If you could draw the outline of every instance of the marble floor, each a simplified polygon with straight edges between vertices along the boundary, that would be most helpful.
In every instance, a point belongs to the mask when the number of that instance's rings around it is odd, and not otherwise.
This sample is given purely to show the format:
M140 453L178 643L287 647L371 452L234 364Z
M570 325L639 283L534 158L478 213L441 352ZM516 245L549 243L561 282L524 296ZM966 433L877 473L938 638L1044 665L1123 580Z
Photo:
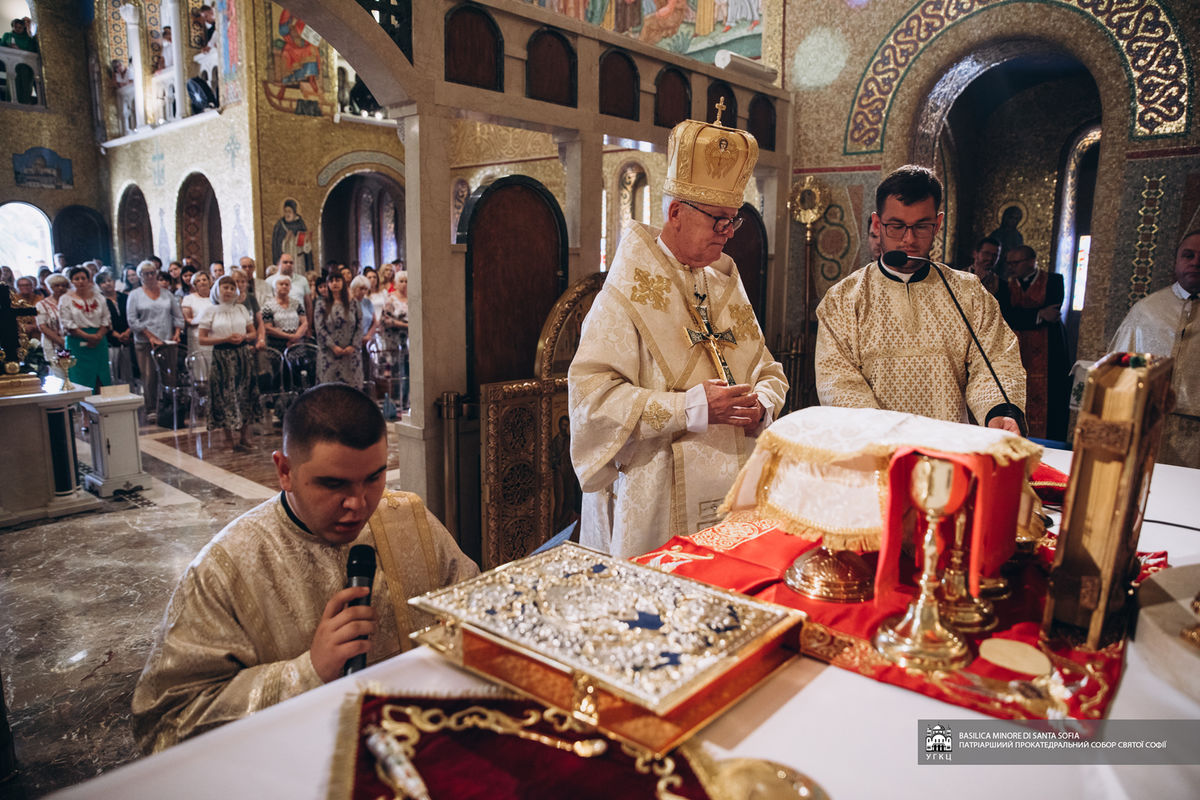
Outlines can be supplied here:
M140 438L144 467L154 479L151 489L103 501L102 509L74 516L0 529L0 673L20 773L0 785L0 798L34 798L90 778L141 756L130 731L130 704L133 688L174 584L192 558L228 521L279 491L270 456L281 440L277 429L258 436L250 453L229 453L221 438L202 432L172 432L148 426ZM79 439L81 464L89 461L86 445ZM391 482L398 477L394 462L387 473Z

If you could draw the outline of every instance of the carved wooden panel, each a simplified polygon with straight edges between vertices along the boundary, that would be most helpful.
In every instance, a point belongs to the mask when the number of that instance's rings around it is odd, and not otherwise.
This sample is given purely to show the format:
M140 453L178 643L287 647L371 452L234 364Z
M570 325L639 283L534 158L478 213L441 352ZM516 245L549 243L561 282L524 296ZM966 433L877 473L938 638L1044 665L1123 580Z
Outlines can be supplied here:
M467 254L466 261L468 378L468 395L476 395L481 384L532 378L539 337L543 323L566 286L567 242L565 221L555 199L541 183L526 176L508 176L477 190L469 199L463 215L467 218Z
M526 94L530 98L572 107L577 106L577 60L575 52L568 40L559 32L549 29L540 29L532 35L527 44L526 77Z
M723 250L732 257L737 265L743 284L761 327L765 328L765 314L767 279L767 241L765 227L761 217L753 206L747 203L742 206L740 213L744 221L733 237L727 241Z
M737 123L738 117L737 99L731 86L726 81L714 80L709 83L707 93L706 120L711 123L716 121L717 113L716 105L723 100L724 109L721 115L722 124L729 127L739 127Z
M444 30L445 80L497 91L503 91L503 40L499 27L488 13L480 7L470 4L462 4L446 13Z
M639 106L639 75L636 65L630 56L620 50L610 49L602 55L599 62L599 111L605 114L637 121L640 115Z
M607 273L597 272L576 282L558 299L545 322L537 345L536 376L543 380L564 377L578 347L582 323L604 283Z
M690 117L691 107L691 90L689 78L680 70L674 67L666 67L661 70L656 79L655 114L654 125L671 128Z
M775 151L776 133L776 113L773 103L770 98L762 94L755 94L749 104L747 124L747 129L756 139L761 149Z
M562 423L567 413L566 378L545 381L535 380L487 384L481 387L482 568L486 570L529 554L562 527L577 519L581 495L569 455L569 427Z
M134 185L127 188L122 195L118 211L118 242L121 262L135 266L153 254L152 227L145 198L139 187Z

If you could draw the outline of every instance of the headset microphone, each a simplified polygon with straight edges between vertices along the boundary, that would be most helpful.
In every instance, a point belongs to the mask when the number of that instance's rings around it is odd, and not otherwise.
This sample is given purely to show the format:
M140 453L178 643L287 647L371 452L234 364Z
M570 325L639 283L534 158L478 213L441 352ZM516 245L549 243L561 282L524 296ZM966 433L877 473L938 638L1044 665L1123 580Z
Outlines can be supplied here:
M1001 408L1005 415L1014 418L1022 436L1027 436L1027 426L1024 414L1020 408L1011 403L1004 388L974 330L960 305L940 267L930 259L918 256L912 256L901 250L893 250L883 253L879 263L893 269L900 269L906 266L909 261L917 261L928 265L937 272L949 294L960 317L966 326L1004 400L1004 404Z

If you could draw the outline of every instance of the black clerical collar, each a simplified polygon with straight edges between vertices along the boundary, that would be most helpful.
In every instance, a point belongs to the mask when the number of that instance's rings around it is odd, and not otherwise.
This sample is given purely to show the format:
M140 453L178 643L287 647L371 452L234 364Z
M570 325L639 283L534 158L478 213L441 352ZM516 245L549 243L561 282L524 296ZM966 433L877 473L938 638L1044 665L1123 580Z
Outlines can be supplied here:
M281 491L280 496L280 501L285 512L291 521L304 532L312 535L312 531L304 524L291 508L288 502L285 491Z
M916 283L925 279L928 275L931 267L928 263L924 264L913 273L907 282L893 274L885 268L881 261L877 260L876 265L881 274L889 280L899 283Z

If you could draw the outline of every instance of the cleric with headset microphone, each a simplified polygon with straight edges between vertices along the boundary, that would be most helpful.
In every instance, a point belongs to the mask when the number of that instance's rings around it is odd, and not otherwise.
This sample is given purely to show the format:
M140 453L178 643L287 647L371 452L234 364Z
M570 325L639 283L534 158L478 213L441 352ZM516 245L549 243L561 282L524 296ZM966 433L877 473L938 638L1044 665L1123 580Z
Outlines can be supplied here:
M830 287L817 309L818 331L814 363L818 395L823 405L888 409L956 422L974 421L1015 433L1024 433L1025 374L1016 337L1003 320L998 303L973 274L941 267L930 260L929 255L943 220L941 184L930 169L908 164L889 175L879 186L871 224L880 237L883 256Z

